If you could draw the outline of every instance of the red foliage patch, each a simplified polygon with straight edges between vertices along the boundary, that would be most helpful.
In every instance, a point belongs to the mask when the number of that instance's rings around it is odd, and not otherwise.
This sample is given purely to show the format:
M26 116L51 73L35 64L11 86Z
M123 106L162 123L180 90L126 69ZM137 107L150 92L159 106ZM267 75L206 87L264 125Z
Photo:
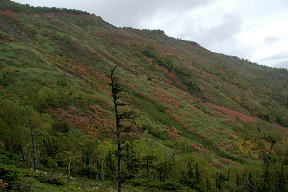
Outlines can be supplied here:
M104 37L105 37L111 41L113 43L119 45L123 47L125 47L129 48L130 46L129 40L130 41L140 41L142 40L138 37L133 35L121 33L114 33L110 34L105 34Z
M109 117L109 113L98 106L92 106L88 112L88 110L84 111L80 111L77 109L73 107L68 107L65 109L58 108L54 109L51 108L46 111L51 115L52 115L55 122L66 122L70 127L84 131L86 134L93 138L97 138L98 137L103 133L107 133L111 132L111 129L114 125L114 119Z
M116 33L111 36L114 38L125 40L137 41L141 41L141 38L137 37L137 36L125 33Z
M14 12L10 10L0 10L0 15L3 15L8 16L14 18L16 18L18 16L17 13Z
M177 138L179 135L179 131L174 127L170 129L165 132L173 139Z
M109 90L102 88L98 88L100 91L106 95L111 96L111 92Z
M144 62L150 64L154 63L153 62L153 59L152 58L144 57L143 58Z
M218 168L222 168L223 166L221 163L217 162L212 162L212 164L213 166Z
M63 12L52 12L46 13L42 13L40 14L49 18L62 16L69 15L67 16L73 15L81 17L85 17L95 19L99 18L99 16L84 14L74 14L70 12L66 12L62 11Z
M178 108L178 107L182 107L183 106L176 98L171 95L170 95L166 92L153 88L152 93L156 98L154 99L158 102L163 102L174 105L174 106Z
M83 73L87 73L88 71L86 67L87 66L82 65L79 65L75 66L75 67L77 71L78 72Z
M90 18L95 18L96 19L100 17L95 15L81 14L75 14L78 16ZM68 12L68 14L69 14L69 13Z
M95 61L102 61L103 56L96 52L94 52L92 56Z
M231 164L232 161L228 159L221 157L220 159L220 163L226 165Z
M158 44L154 44L154 47L158 53L160 53L164 55L168 55L174 58L175 59L179 58L177 56L177 55L179 52L179 50L174 48L168 47L170 46L165 46Z
M89 75L90 74L98 80L102 81L101 82L101 83L106 84L108 84L110 80L109 81L109 77L108 79L104 74L99 72L94 69L96 68L88 67L87 67Z
M129 47L129 42L128 44L125 40L114 38L109 38L111 42L120 46L125 47Z
M101 108L101 107L97 105L92 105L94 106L90 106L90 109L94 112L95 112L96 115L101 116L106 116L110 114L105 110Z
M190 144L191 149L196 152L202 152L206 154L210 154L211 152L208 151L208 150L204 148L202 144L197 144L199 143L195 144Z
M190 64L191 65L187 64L189 65L189 68L198 73L201 73L202 71L195 67Z
M216 105L211 103L210 106L212 110L218 111L227 115L227 119L223 121L226 122L230 122L235 121L236 118L239 118L240 121L245 122L255 122L256 120L256 118L250 116L239 112L234 111L225 107Z
M288 127L284 127L280 125L271 123L269 123L269 125L282 130L285 131L287 131Z
M173 132L174 131L168 130L165 132L173 139L177 138L178 136L178 134Z
M203 71L202 70L202 74L206 77L212 80L215 80L220 81L220 79L214 75L213 75L210 73Z
M221 81L218 77L214 75L203 70L201 70L197 68L192 65L191 66L191 62L190 60L188 61L183 61L182 64L189 68L198 74L202 74L203 76L207 77L207 79L215 80L220 81Z
M172 82L178 86L182 86L181 82L177 79L177 76L175 72L170 72L166 71L168 72L164 73L165 77L166 77L172 81Z

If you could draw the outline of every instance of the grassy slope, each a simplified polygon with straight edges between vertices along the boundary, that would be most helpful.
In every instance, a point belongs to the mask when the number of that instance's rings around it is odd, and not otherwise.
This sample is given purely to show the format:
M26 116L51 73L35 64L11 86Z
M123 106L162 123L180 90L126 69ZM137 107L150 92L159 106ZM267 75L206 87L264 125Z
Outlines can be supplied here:
M263 143L263 139L257 129L271 131L276 135L287 135L287 129L277 124L282 122L287 123L288 79L288 74L287 70L274 69L257 65L237 58L213 53L201 47L197 43L178 40L168 37L161 31L138 30L129 28L117 28L105 22L98 16L61 12L33 13L17 12L3 6L0 12L0 58L1 84L0 97L14 99L21 103L38 107L33 98L33 93L39 93L45 87L50 90L51 98L57 95L58 101L52 102L51 106L44 111L52 115L56 122L66 118L75 129L79 129L93 138L100 138L104 121L110 126L114 125L111 111L112 105L109 95L108 77L109 71L114 65L119 66L118 74L127 91L128 102L138 110L141 115L136 121L143 131L142 136L153 142L160 143L180 153L187 151L198 153L215 165L220 167L229 164L240 163L253 159L259 159L260 143ZM180 73L176 71L171 71L143 54L144 49L152 45L155 49L155 54L162 56L168 56L188 73ZM202 94L195 94L195 90L189 91L189 86L184 82L188 79L200 88Z

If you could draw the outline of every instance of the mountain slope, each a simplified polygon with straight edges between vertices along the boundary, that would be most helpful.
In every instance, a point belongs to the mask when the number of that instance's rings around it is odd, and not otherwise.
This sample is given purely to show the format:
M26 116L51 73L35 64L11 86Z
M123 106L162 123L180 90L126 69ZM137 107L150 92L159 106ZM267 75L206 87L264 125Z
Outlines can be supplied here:
M139 155L143 159L147 152L159 157L154 162L156 168L163 162L172 161L175 154L179 162L186 155L192 153L202 160L207 162L212 167L224 169L236 166L245 166L252 162L260 163L272 143L266 138L275 138L277 144L273 149L274 157L281 157L287 147L288 107L288 71L283 69L275 69L263 66L241 59L211 52L194 42L180 40L169 37L159 30L140 30L129 28L118 28L104 21L100 17L81 11L51 8L37 8L22 5L5 0L0 0L0 91L1 105L0 122L1 132L7 135L0 138L4 149L16 154L21 152L29 156L30 144L25 145L30 139L20 135L10 135L6 130L28 131L29 120L21 117L30 111L35 111L41 134L47 135L51 129L61 132L51 136L61 148L50 153L46 145L39 147L39 159L41 154L50 158L64 160L63 151L71 151L82 160L75 159L75 167L85 164L99 166L102 159L89 154L87 158L82 150L91 140L104 143L109 141L109 131L114 125L109 83L109 74L114 65L118 66L117 75L125 89L124 99L139 116L135 121L140 130L138 135L140 139L135 141ZM172 180L180 176L170 173L164 180ZM142 146L153 148L145 152ZM213 177L206 173L212 184ZM21 138L18 143L14 142L16 137ZM78 146L71 146L75 141ZM111 151L113 147L103 150ZM107 175L112 174L107 170Z

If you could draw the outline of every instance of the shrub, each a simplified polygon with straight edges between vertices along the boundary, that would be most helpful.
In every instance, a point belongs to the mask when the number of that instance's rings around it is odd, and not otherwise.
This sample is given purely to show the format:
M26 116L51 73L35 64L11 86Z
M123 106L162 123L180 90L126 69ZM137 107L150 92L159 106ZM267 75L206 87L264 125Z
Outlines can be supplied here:
M44 158L40 160L40 163L44 165L45 167L50 168L57 168L58 166L57 160L50 158Z
M167 181L169 182L162 183L160 186L160 188L165 190L176 191L182 188L182 187L178 182L172 181Z
M186 81L184 83L187 87L190 92L193 92L200 93L200 89L198 85L194 82L190 80Z
M63 178L59 177L57 177L49 175L39 175L35 177L37 178L35 179L39 179L37 180L42 183L46 183L54 185L61 186L65 184L65 180Z
M142 52L142 54L149 58L151 58L155 59L157 57L157 53L154 47L152 46L154 45L150 45L146 46Z
M158 182L152 181L154 182L150 181L152 182L147 182L146 187L149 188L153 188L161 190L176 191L181 189L182 187L183 186L179 183L174 181Z
M52 127L54 131L60 132L63 133L68 133L70 129L67 123L64 121L65 122L60 122L54 123Z
M137 179L139 178L130 180L131 185L138 186L142 186L147 184L147 181L144 179Z
M13 191L26 192L30 192L31 190L31 183L27 183L23 181L18 181L14 183L13 183L11 187L12 192Z
M94 168L90 167L85 167L83 168L79 168L76 172L77 175L81 176L85 176L89 178L95 178L99 175L100 175L99 171Z
M7 40L9 38L8 34L5 33L0 30L0 39L5 40Z
M4 165L0 165L0 178L3 179L4 182L9 183L13 183L18 180L19 180L21 176L20 172L17 168L9 166Z

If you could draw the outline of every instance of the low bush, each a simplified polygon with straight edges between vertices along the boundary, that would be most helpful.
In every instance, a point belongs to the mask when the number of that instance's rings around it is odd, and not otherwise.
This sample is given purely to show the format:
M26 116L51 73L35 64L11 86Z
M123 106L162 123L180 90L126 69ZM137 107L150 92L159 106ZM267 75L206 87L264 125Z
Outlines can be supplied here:
M147 180L143 179L137 179L139 178L130 180L130 184L136 186L142 186L147 184Z
M21 181L18 181L16 182L11 185L11 191L24 192L30 192L31 190L31 183L29 183L19 180Z
M77 169L75 174L79 176L83 176L88 178L93 179L97 178L100 174L98 170L94 168L90 167L85 167L83 168L79 168L78 171Z
M46 167L49 168L57 168L58 167L58 163L57 160L50 158L44 158L40 160L40 163Z
M65 185L65 181L64 178L55 176L47 175L39 175L35 178L40 182L43 183L46 183L59 186Z
M21 174L19 170L16 168L11 166L1 165L0 166L0 178L6 183L13 183L21 178Z
M161 190L176 191L181 189L182 187L183 186L179 183L174 181L158 182L152 181L154 182L147 182L146 187L149 188L153 188Z

